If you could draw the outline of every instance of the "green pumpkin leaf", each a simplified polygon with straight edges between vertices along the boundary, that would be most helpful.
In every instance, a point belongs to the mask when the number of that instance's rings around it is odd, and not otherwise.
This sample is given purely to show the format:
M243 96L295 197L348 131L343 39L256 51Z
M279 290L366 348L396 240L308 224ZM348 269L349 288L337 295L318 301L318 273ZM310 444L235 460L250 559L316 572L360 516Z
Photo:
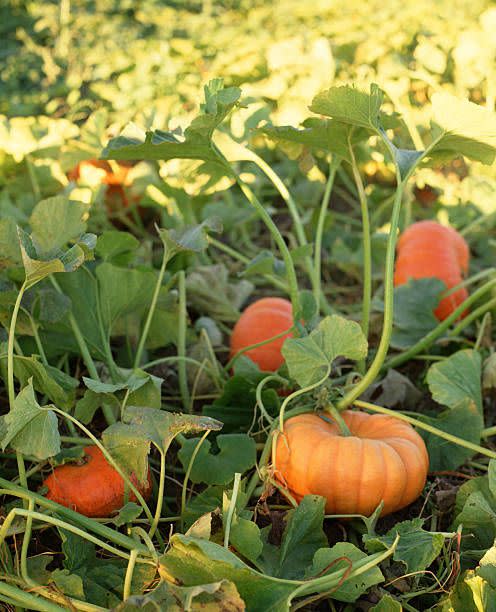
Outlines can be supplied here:
M422 527L424 520L416 518L410 521L405 521L398 523L383 536L374 536L364 535L363 538L366 548L369 553L379 552L390 548L398 534L400 539L393 556L394 560L405 564L407 572L419 572L428 568L439 554L444 544L445 536L441 533L425 531Z
M443 161L461 156L489 165L493 163L496 158L496 112L466 100L462 100L446 92L439 92L432 95L432 118L433 137L438 141L429 153L430 157L433 162Z
M481 360L479 352L469 349L456 352L444 361L436 363L430 367L427 376L427 382L434 400L449 407L435 418L420 414L418 418L437 428L467 440L475 444L479 444L484 422L482 411L481 380ZM456 445L425 431L421 431L430 457L430 470L452 470L458 468L463 462L472 457L475 453L469 449Z
M367 354L367 342L359 324L336 315L332 315L324 318L317 327L306 337L286 340L283 345L282 352L292 378L302 387L309 386L316 383L324 377L326 372L330 372L333 360L340 355L349 359L356 360L365 358Z
M429 369L427 376L427 382L433 398L437 402L453 409L468 398L474 402L478 411L482 413L481 374L481 357L478 351L467 349L456 352L447 359L432 365Z
M60 452L61 444L56 414L47 408L43 408L37 403L31 380L28 385L15 398L13 409L5 417L6 433L2 441L3 450L8 446L24 454L36 457L41 460L51 457Z
M266 541L262 555L256 562L257 567L266 573L279 578L292 579L302 579L308 566L312 564L313 557L319 549L327 546L327 539L323 531L325 498L314 495L306 495L297 508L288 512L280 548L276 548Z
M48 257L52 257L73 238L82 234L86 231L86 223L85 218L88 212L88 205L79 202L71 201L65 196L57 196L40 201L34 208L29 221L32 229L31 237L40 255Z
M352 567L357 562L367 558L367 555L353 544L346 542L341 542L330 548L322 548L316 551L311 567L307 568L306 577L308 579L319 576L324 576L327 572ZM332 599L344 602L354 602L371 587L384 581L384 577L378 567L376 566L356 577L345 581L343 585L332 592Z
M240 597L235 585L226 579L218 582L187 587L174 585L164 581L156 588L143 596L131 596L115 608L113 612L160 612L164 610L171 612L183 612L184 610L214 612L218 610L224 610L232 612L242 612L246 609L244 601Z
M167 132L160 130L144 133L132 124L126 128L122 134L116 138L111 139L102 153L103 159L130 160L142 159L147 160L193 159L223 164L211 141L214 130L221 124L238 102L241 92L239 88L235 87L224 88L222 79L214 79L205 86L205 102L201 106L201 112L186 129L183 136L178 130L174 132Z
M221 434L216 437L215 443L218 448L216 453L212 454L212 444L207 438L202 444L197 454L190 473L190 480L194 483L204 483L214 485L228 485L234 478L236 471L242 474L253 467L256 462L256 446L254 440L246 434ZM200 439L195 437L183 440L178 456L185 470L188 468L193 454Z
M371 84L369 94L351 86L345 86L333 87L318 94L313 100L310 108L312 112L332 118L343 123L373 131L377 131L381 126L381 108L385 93L375 84Z

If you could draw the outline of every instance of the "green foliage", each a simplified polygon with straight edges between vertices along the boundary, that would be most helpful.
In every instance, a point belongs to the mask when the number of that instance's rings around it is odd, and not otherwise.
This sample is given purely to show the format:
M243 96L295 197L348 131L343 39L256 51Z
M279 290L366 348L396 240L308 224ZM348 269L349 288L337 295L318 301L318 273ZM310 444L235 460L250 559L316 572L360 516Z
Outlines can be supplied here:
M291 376L302 388L317 383L326 373L330 373L332 363L336 357L342 356L355 360L363 359L367 353L367 341L359 325L353 321L349 321L340 316L332 315L322 320L320 324L306 337L285 340L282 351Z
M195 483L205 483L211 485L226 485L233 481L235 472L244 473L255 465L256 457L255 441L245 434L221 434L216 437L215 442L217 453L212 453L212 445L208 439L203 442L197 454L190 473L190 480ZM200 438L190 438L183 441L178 456L185 470L187 470L194 452L199 442Z
M479 352L467 349L453 354L447 359L431 366L427 375L427 382L434 400L449 407L436 417L419 416L423 420L440 429L476 444L480 442L481 433L484 423L482 411L481 384L481 360ZM435 435L422 431L422 435L426 443L430 459L430 470L443 470L456 469L467 459L473 456L475 452L440 439Z
M368 553L376 552L390 547L398 534L400 537L399 543L393 555L394 560L404 563L406 567L406 572L419 572L428 568L440 553L446 537L441 533L426 531L422 528L424 522L421 518L398 523L383 536L364 536L364 542Z

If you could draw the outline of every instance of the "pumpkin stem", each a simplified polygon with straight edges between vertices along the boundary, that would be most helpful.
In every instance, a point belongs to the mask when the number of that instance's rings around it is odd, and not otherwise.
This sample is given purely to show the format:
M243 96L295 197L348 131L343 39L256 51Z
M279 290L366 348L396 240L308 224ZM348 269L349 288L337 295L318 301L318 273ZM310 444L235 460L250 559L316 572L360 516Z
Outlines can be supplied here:
M341 435L347 437L351 436L353 435L348 427L345 422L338 409L332 404L328 404L326 407L326 411L327 411L331 414L333 419L339 427Z

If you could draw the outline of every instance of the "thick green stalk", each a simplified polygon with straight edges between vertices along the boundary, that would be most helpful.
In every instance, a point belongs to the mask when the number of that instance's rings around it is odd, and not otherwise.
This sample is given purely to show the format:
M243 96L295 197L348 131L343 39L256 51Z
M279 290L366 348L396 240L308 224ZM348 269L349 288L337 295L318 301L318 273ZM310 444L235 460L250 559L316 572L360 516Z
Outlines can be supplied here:
M237 498L239 490L241 478L241 473L236 472L234 476L234 482L233 486L232 495L229 506L226 520L224 528L224 548L229 548L229 542L231 527L232 522L236 505Z
M10 481L0 477L0 495L12 495L28 502L31 498L40 506L78 525L87 530L94 532L103 538L107 539L124 548L131 550L136 547L136 541L127 536L96 521L82 515L69 508L60 505L40 495L15 484ZM140 551L142 554L146 554L147 550L144 546Z
M400 214L402 197L404 189L404 182L399 182L395 196L392 215L390 231L388 239L386 258L386 265L384 287L384 316L382 334L376 355L367 372L360 382L347 393L338 404L338 409L343 409L347 407L367 389L373 382L380 371L388 352L391 338L393 325L394 291L393 281L394 275L394 262L399 218Z
M159 273L155 287L154 292L145 323L141 335L140 340L138 345L134 362L134 368L138 368L141 360L142 355L156 307L166 267L169 259L165 246L164 248L161 267Z
M485 303L480 306L468 315L455 327L447 334L451 337L455 337L459 335L463 330L473 322L486 313L490 310L496 308L496 298L492 298L492 299Z
M418 428L426 431L457 445L471 450L475 453L484 455L492 459L496 459L496 452L490 450L448 433L419 420L408 416L398 411L392 410L364 401L357 400L352 403L357 406L375 412L393 417L406 422Z
M11 412L14 408L15 400L14 371L14 352L15 330L19 311L24 293L28 286L25 280L19 291L14 307L10 324L8 341L7 356L8 389L9 405ZM16 450L16 455L19 477L21 485L26 489L28 489L24 460L22 453Z
M321 275L322 253L322 243L325 221L329 205L331 193L334 185L335 176L341 161L338 157L333 157L329 165L329 174L321 204L319 214L316 230L315 239L314 266L314 277L315 281L313 285L313 290L314 298L317 304L322 303L322 297L325 302L325 296L321 290Z
M190 412L190 401L187 376L186 364L183 358L186 358L186 336L187 318L186 291L185 274L182 269L178 274L179 304L178 347L177 345L179 361L178 366L179 387L181 394L183 406L186 412Z
M331 404L326 407L326 409L330 414L332 418L339 427L340 433L343 437L348 437L352 436L352 434L345 422L339 411Z
M293 221L293 225L299 245L303 247L309 244L305 232L303 223L295 201L284 183L275 171L260 157L250 150L250 157L255 164L263 171L275 187L285 202ZM331 307L327 301L326 296L320 292L320 266L317 268L310 255L304 258L305 267L309 276L315 300L325 314L330 314L333 312ZM321 208L321 214L324 218L333 184L335 172L331 170L331 174L327 183L323 204L326 203ZM317 252L317 237L316 235L315 246L315 251ZM318 250L320 254L320 244Z
M27 288L26 282L24 282L19 291L14 307L10 324L9 333L7 353L8 385L9 408L13 411L15 399L14 372L14 345L16 324L21 303L24 294Z
M245 196L252 206L256 209L276 243L283 259L285 265L290 297L293 309L293 316L297 317L300 310L300 304L298 284L294 264L291 255L282 235L269 214L248 185L236 174L236 179L238 184Z
M69 312L69 322L80 351L83 361L91 377L95 380L99 380L99 376L94 362L82 333L72 312ZM116 417L109 405L104 405L102 408L107 424L110 425L116 422ZM51 274L50 280L55 289L60 293L63 293L56 279ZM112 368L112 363L109 363L109 367Z
M352 171L357 189L360 204L362 220L363 269L363 283L362 314L361 327L365 337L368 338L372 293L372 258L371 239L370 222L367 198L364 185L356 161L350 138L348 140ZM365 361L361 361L359 365L363 374L365 368Z
M9 601L16 602L16 605L25 607L25 609L43 612L67 612L67 606L63 607L47 601L43 598L25 591L15 586L8 584L5 582L0 582L0 599L6 602L8 597Z
M184 477L182 489L181 500L181 531L184 527L183 520L186 504L187 488L187 484L197 455L203 443L210 432L210 430L206 430L196 445L190 460Z
M165 461L167 449L160 449L160 468L159 485L157 499L157 503L154 517L148 535L150 539L152 539L158 527L159 521L161 515L163 502L165 491L165 468L166 466Z
M123 589L123 601L126 601L131 595L132 580L138 554L138 550L135 549L131 551L126 571Z

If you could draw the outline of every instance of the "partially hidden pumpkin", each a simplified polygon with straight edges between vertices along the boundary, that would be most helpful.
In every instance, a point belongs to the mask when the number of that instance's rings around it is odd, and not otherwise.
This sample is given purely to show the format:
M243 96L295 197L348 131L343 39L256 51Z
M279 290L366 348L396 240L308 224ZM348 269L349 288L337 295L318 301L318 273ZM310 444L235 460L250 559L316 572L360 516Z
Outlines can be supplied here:
M450 227L446 227L434 221L422 221L413 224L405 230L398 240L397 253L394 281L395 287L407 283L409 279L416 279L434 277L444 282L449 290L463 281L464 274L468 271L470 253L467 243L457 231ZM469 296L466 288L461 288L456 291L444 297L439 303L435 311L436 317L440 320L444 320Z
M129 162L116 162L113 167L106 160L90 159L79 162L67 175L70 181L78 181L84 174L86 169L98 169L102 171L101 184L105 186L105 202L110 213L124 208L128 208L131 203L137 204L141 198L129 195L132 184L128 176L133 164ZM144 214L142 208L138 206L137 209L140 214Z
M383 500L382 516L394 512L410 504L418 498L425 484L429 465L429 457L423 440L409 424L399 419L385 415L371 415L361 412L345 410L341 414L352 435L348 436L341 435L339 428L328 413L305 413L288 419L284 425L284 432L278 435L275 454L273 462L276 478L298 502L307 494L319 495L326 498L326 512L330 514L355 514L370 515Z
M241 315L232 332L230 343L230 357L236 355L240 350L268 339L290 329L293 325L292 307L290 302L286 299L274 297L260 299L247 307ZM244 354L257 364L262 371L275 371L285 362L281 351L284 341L293 335L289 332L279 338L261 346L248 350Z
M110 516L124 506L125 496L125 483L121 476L107 461L101 450L96 446L89 446L84 448L85 457L79 463L69 463L56 467L43 483L44 487L48 488L47 498L86 516L102 518ZM130 479L146 500L150 496L152 487L150 473L146 483L140 486L137 479L133 474ZM135 495L129 491L128 501L136 501Z

